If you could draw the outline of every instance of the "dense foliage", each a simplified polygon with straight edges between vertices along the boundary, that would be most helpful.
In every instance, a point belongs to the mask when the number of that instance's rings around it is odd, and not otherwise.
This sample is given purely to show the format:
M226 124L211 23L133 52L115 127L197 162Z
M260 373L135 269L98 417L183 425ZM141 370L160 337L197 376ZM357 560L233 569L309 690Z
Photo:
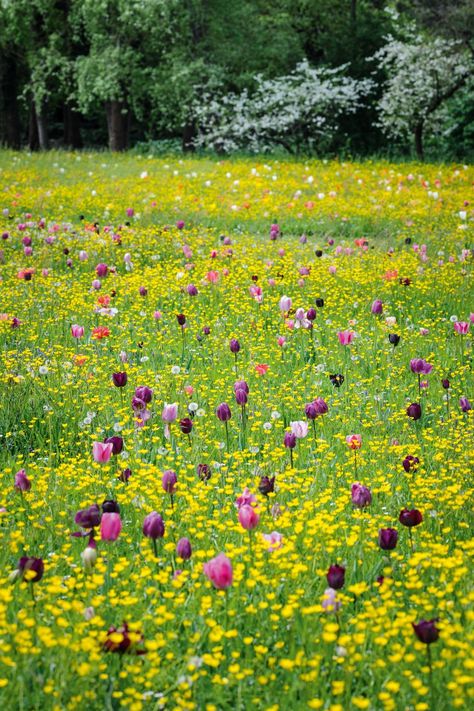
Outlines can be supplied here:
M0 705L7 711L162 711L288 711L443 711L473 707L473 467L473 170L467 166L252 159L156 159L113 154L1 152L0 225Z
M26 144L32 149L59 146L105 145L120 151L139 142L153 148L168 148L170 139L185 149L207 148L223 152L282 150L310 154L390 152L406 155L414 147L419 157L437 147L436 157L470 158L473 131L474 91L469 76L473 74L472 9L468 0L405 3L366 0L137 0L0 0L0 142L14 148ZM445 82L452 70L453 80Z

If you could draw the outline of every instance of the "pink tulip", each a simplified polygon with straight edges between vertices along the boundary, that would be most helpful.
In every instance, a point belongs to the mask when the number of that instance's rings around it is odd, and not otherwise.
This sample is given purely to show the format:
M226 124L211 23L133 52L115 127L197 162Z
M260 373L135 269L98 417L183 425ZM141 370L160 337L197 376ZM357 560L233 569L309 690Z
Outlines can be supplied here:
M235 506L239 509L244 505L250 506L254 502L256 502L256 498L254 494L250 492L250 491L246 486L243 492L235 501Z
M338 332L338 334L337 334L340 344L345 346L351 344L355 336L354 332L349 330L345 330L345 331Z
M118 537L121 531L122 527L121 519L119 513L103 513L102 515L100 528L101 540L111 541L115 541Z
M71 333L73 338L80 338L84 336L84 327L76 324L75 324L71 326Z
M111 443L93 442L93 457L96 462L101 463L106 463L110 460L112 453L113 448L113 444Z
M172 404L167 404L165 403L162 415L163 422L170 423L174 422L177 418L178 410L178 406L176 403Z
M469 323L467 322L456 322L452 325L454 325L454 329L457 333L461 335L465 335L468 333L469 329Z
M262 534L263 539L269 544L267 550L271 552L280 548L281 548L283 536L279 533L275 531L271 532L273 533L267 534Z
M307 436L308 432L308 423L304 421L296 421L294 422L290 422L291 432L298 438L303 438Z
M291 308L292 304L292 300L290 297L286 296L282 296L279 303L279 307L282 312L288 312Z
M224 553L220 553L220 554L203 565L203 572L217 589L226 589L231 586L233 578L233 571L231 562Z
M362 448L361 447L361 435L359 434L352 434L347 436L346 437L346 442L350 449L354 450Z
M246 530L253 530L258 525L260 517L256 510L251 506L246 504L240 507L238 515L241 526Z
M282 336L280 336L277 338L277 342L280 347L282 347L284 346L286 342L286 338Z

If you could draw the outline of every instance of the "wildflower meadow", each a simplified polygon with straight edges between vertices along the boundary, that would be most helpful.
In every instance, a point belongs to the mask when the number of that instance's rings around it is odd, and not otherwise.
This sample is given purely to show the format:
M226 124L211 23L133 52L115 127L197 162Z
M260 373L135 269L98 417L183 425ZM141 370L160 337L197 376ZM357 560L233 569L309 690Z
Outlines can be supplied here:
M472 556L473 454L473 168L468 166L266 159L205 159L55 152L43 155L3 151L0 155L0 480L0 702L5 710L197 709L206 711L287 709L440 711L471 707L474 697Z

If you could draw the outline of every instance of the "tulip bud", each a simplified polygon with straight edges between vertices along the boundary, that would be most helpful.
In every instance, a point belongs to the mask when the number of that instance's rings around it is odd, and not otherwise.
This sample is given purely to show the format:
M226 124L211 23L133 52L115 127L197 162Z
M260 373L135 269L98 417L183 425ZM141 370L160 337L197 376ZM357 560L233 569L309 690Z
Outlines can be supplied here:
M226 422L231 419L231 411L228 404L224 402L219 405L216 410L216 415L220 421L225 422Z
M237 354L240 350L240 344L238 340L236 339L231 339L229 344L230 350L232 353Z
M169 494L173 494L175 490L177 482L177 477L176 473L172 470L167 470L163 472L162 479L162 486L163 490Z
M422 415L422 409L420 404L416 403L411 403L408 407L405 413L415 421L420 419Z
M378 536L378 544L382 550L392 550L396 548L398 537L398 530L391 528L381 529L380 528Z
M428 645L438 640L439 636L439 631L436 626L437 619L428 620L421 620L418 624L412 623L413 629L418 639L423 643Z
M150 539L155 540L164 536L165 532L165 528L163 520L161 516L156 512L154 511L148 514L144 520L143 527L143 534Z
M178 542L176 548L176 553L178 557L184 560L190 559L192 554L192 549L190 541L186 538L181 538Z

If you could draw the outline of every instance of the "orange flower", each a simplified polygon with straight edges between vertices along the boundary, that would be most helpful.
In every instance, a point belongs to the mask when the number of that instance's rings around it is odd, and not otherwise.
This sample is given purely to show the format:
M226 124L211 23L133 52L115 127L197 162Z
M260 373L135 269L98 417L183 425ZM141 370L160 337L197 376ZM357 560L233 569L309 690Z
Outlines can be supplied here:
M110 334L110 330L106 327L101 326L94 328L92 331L92 338L99 340L100 340L109 336Z
M269 367L269 365L267 364L257 364L255 368L257 375L263 375L268 371Z
M111 298L109 295L105 294L98 297L98 304L99 304L106 307L109 305Z
M383 279L388 281L392 280L396 280L398 277L398 270L388 270L382 277Z
M74 363L76 366L80 366L84 365L88 358L84 355L76 354L73 359Z

